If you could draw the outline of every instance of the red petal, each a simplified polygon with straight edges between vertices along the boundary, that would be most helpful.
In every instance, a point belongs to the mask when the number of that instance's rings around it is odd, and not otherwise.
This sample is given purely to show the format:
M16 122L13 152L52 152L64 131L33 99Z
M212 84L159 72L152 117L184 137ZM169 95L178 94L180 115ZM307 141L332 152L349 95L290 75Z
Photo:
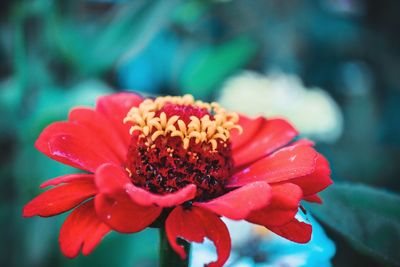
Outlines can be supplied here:
M239 131L235 130L231 132L230 141L231 139L232 145L232 149L234 150L239 148L243 145L247 143L256 135L258 131L266 120L265 118L261 117L254 119L249 118L243 115L239 115L239 125L242 127L243 131L240 135Z
M87 255L92 252L105 235L110 231L109 227L101 222L97 217L94 209L93 200L91 200L83 204L74 210L66 219L60 231L59 242L61 250L66 257L73 258L77 256L81 248L84 255Z
M316 144L312 141L304 138L302 139L300 139L292 143L290 146L313 146Z
M239 167L248 164L257 160L273 152L279 148L289 143L298 133L288 122L282 119L272 119L270 120L266 120L258 131L258 134L253 137L249 143L234 151L233 156L235 164L235 167ZM245 131L247 130L243 129Z
M247 217L251 211L259 209L266 206L269 202L271 197L271 191L270 187L268 183L262 182L256 182L244 186L238 189L232 191L224 195L214 199L208 202L198 202L194 203L194 205L205 208L215 213L228 218L235 220L239 220L243 219Z
M44 217L53 216L62 213L71 209L76 206L83 201L97 193L97 189L92 181L77 181L71 183L59 186L46 191L35 198L26 205L23 210L23 217L30 217L38 215Z
M300 188L294 184L286 183L287 184L275 185L271 186L272 192L271 204L259 210L254 211L250 213L246 220L253 223L265 226L277 226L285 224L292 220L298 211L299 204L302 198L302 192Z
M104 193L108 195L124 192L127 184L132 184L132 183L126 172L122 167L111 164L104 164L96 170L95 177L96 184L98 188L100 193Z
M96 167L106 162L114 162L118 164L119 160L115 153L103 142L96 137L93 133L83 126L69 122L57 122L50 125L44 129L35 143L36 148L43 153L51 158L71 166L93 172Z
M331 172L328 161L320 154L317 155L315 171L313 173L297 178L291 180L289 181L298 185L302 188L304 196L307 196L315 194L323 190L327 187L333 183L330 177Z
M95 172L96 169L103 164L112 161L103 156L103 154L97 153L84 144L82 142L79 138L67 135L58 135L50 139L48 144L50 152L48 156L56 160L75 167L92 172Z
M118 132L118 131L110 121L102 114L91 109L87 108L76 108L71 110L69 114L69 121L77 123L86 127L91 131L94 136L98 136L118 157L120 161L124 161L127 153L128 148L128 144L124 142Z
M96 172L96 183L100 192L110 195L120 192L126 192L133 201L142 206L149 206L155 204L161 207L170 207L181 204L194 198L196 194L196 185L190 184L176 192L163 195L154 194L143 189L135 186L132 183L124 169L118 166L110 164L104 164Z
M321 204L323 203L322 199L316 194L315 195L311 195L309 196L303 197L303 200L314 203Z
M312 232L312 226L309 224L303 222L299 222L298 220L294 218L293 220L286 224L282 226L270 227L268 227L268 229L277 234L285 238L294 242L301 243L306 243L310 241Z
M103 114L113 123L115 127L118 131L121 137L125 144L129 144L131 137L129 133L130 125L123 123L123 120L126 116L128 112L132 107L136 107L143 101L142 97L136 94L132 93L117 93L106 96L100 97L97 102L96 106L96 110Z
M162 210L161 208L153 206L140 206L135 203L125 194L114 195L112 198L104 194L98 194L95 198L95 204L96 212L101 220L115 230L124 233L132 233L140 231L144 229L152 223L160 214Z
M190 184L173 193L169 193L164 195L160 195L154 194L143 189L130 184L131 185L127 185L126 192L130 197L134 201L139 204L146 206L154 204L161 207L172 207L183 203L194 198L196 195L196 187L194 184Z
M313 148L306 146L297 146L295 147L288 147L281 149L273 154L260 160L246 168L233 175L227 186L234 187L257 181L265 181L269 183L273 183L285 181L312 173L315 167L318 154Z
M40 185L40 188L45 188L45 187L58 185L62 183L68 183L78 181L92 181L93 184L94 180L94 175L92 174L70 174L68 175L60 176L46 181Z
M217 261L208 264L206 265L211 267L222 266L227 260L230 254L231 244L230 236L226 225L214 214L208 211L198 207L192 207L189 209L185 209L180 206L178 206L170 213L166 221L166 231L168 239L172 247L181 257L183 260L187 256L182 246L178 245L177 238L182 238L190 242L203 243L205 236L212 241L216 247L218 257Z

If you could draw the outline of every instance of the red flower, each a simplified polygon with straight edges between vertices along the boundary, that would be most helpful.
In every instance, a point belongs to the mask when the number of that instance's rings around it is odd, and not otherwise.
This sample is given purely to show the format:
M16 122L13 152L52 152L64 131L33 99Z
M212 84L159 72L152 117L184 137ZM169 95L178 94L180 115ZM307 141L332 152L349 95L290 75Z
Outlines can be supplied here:
M167 236L172 248L184 258L185 251L177 242L178 236L190 242L202 242L206 237L214 241L219 259L208 266L222 266L230 255L230 236L220 216L236 220L242 219L261 225L290 240L301 243L308 242L311 235L311 225L295 219L301 200L321 203L317 193L331 184L329 165L325 158L314 150L311 142L304 140L290 143L298 133L289 123L281 119L252 119L227 112L215 103L209 104L193 100L192 96L176 97L164 97L144 100L136 94L121 93L100 98L95 108L76 108L71 111L67 122L57 122L50 125L42 132L35 144L36 148L51 158L89 173L65 175L45 182L41 187L55 186L35 198L24 207L23 214L27 218L36 215L44 217L52 216L74 209L67 218L60 231L59 241L62 252L68 257L76 257L81 249L84 255L89 254L107 233L112 230L124 233L139 232L164 217Z

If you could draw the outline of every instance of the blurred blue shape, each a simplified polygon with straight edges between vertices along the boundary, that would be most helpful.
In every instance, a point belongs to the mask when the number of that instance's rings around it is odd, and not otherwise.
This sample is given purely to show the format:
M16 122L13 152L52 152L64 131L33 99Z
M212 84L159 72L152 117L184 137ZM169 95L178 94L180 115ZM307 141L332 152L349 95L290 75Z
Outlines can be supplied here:
M117 70L117 77L119 85L122 89L145 91L151 93L157 93L168 81L171 73L173 57L177 49L178 43L177 38L172 33L164 31L160 33L140 52L131 58L125 61Z
M232 267L248 267L252 266L263 267L283 266L288 267L332 267L331 260L336 251L335 244L328 237L321 226L308 214L307 221L313 225L312 237L309 243L305 244L299 244L285 239L270 232L264 236L257 235L257 231L254 231L254 225L243 221L233 221L224 219L229 229L232 239L232 250L231 255L226 265ZM203 266L202 264L207 263L216 259L215 249L212 243L208 240L202 244L194 244L191 253L191 267ZM304 218L298 218L299 220L304 221Z
M263 242L263 250L264 250L270 253L268 258L271 262L280 263L285 262L285 266L308 267L327 267L332 266L330 262L336 251L333 241L328 238L323 229L311 216L308 216L308 222L312 224L313 228L312 238L310 242L306 244L300 244L289 241L276 235L271 242Z

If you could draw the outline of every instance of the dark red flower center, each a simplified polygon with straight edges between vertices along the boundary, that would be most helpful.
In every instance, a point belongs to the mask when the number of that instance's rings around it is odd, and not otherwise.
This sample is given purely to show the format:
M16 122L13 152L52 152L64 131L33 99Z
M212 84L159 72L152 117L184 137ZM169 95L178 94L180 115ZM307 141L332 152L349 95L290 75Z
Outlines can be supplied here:
M156 116L159 116L162 112L166 112L167 118L169 118L175 115L178 115L180 119L186 123L187 124L191 121L189 117L194 116L198 118L201 118L206 115L212 116L208 110L207 109L195 106L181 105L174 104L169 102L164 105L157 113L156 111Z
M236 127L233 122L234 118L225 114L224 110L217 109L219 116L219 121L214 121L213 111L207 104L190 101L181 104L180 99L162 98L161 104L155 101L148 101L139 107L131 110L127 117L126 121L134 122L131 130L132 136L125 167L135 185L154 193L161 194L172 193L190 184L195 184L197 188L196 200L207 200L225 193L225 182L230 176L233 169L233 162L231 154L231 145L229 139L229 130Z

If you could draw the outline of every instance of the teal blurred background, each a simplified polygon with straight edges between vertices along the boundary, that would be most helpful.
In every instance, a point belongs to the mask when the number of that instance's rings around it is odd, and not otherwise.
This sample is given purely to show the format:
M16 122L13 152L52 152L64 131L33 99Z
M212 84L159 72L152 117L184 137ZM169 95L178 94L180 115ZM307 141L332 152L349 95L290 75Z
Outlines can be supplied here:
M396 0L272 0L260 1L250 0L232 1L190 0L186 1L104 0L59 1L43 0L2 0L0 6L0 266L157 266L158 235L154 228L132 235L110 234L90 256L69 260L60 255L57 240L58 232L64 217L22 219L22 206L39 193L39 184L47 179L75 171L47 158L34 149L33 144L41 130L51 122L66 119L69 108L78 105L93 105L99 95L125 90L138 91L145 95L190 93L203 100L218 100L228 107L252 115L260 114L286 117L293 121L303 135L317 140L317 147L331 162L335 184L323 194L324 206L307 205L308 209L321 224L336 245L336 254L332 262L334 266L395 266L400 264L400 118L400 2Z

